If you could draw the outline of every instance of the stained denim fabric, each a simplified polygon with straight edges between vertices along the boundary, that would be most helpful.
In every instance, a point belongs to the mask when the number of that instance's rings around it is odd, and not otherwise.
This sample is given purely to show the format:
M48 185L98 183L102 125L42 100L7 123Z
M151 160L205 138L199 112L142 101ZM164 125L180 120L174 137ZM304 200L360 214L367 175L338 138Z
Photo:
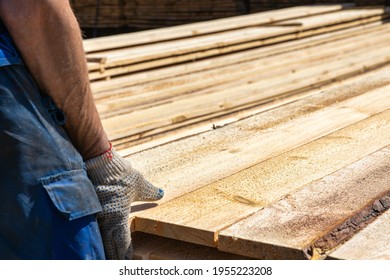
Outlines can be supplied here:
M65 120L61 113L47 97L43 97L24 66L18 65L0 67L0 145L1 149L0 158L0 259L104 259L104 253L102 241L96 220L96 213L102 210L93 186L87 176L82 158L72 145L65 131L61 126Z
M4 25L0 19L0 67L3 66L18 64L21 65L23 64L19 54L14 45L12 40L7 31Z

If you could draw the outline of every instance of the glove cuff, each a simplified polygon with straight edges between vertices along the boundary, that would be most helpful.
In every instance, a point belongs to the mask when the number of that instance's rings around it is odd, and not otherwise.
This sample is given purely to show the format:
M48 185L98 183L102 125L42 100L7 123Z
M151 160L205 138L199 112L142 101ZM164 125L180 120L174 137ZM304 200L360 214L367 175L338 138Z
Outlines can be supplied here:
M118 179L122 178L125 173L131 168L130 164L119 155L114 149L111 145L109 150L101 155L95 157L85 161L85 165L87 170L88 175L93 184L98 185L106 184L113 181L117 181Z

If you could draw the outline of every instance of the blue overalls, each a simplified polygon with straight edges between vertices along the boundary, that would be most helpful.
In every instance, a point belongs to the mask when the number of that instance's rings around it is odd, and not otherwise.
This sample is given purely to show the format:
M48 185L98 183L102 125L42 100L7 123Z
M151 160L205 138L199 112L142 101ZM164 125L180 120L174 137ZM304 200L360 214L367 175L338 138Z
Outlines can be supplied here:
M72 145L62 126L66 120L65 116L48 97L41 94L25 67L4 26L0 20L0 163L0 259L104 259L104 252L101 238L95 215L102 210L93 186L87 176L82 158Z

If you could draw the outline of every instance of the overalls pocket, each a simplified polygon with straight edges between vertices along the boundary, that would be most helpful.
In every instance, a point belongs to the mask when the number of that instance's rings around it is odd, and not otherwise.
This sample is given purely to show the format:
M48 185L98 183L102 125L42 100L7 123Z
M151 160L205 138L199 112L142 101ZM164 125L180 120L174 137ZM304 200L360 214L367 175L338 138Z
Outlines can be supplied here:
M67 171L51 176L43 178L40 181L49 197L54 207L50 207L58 214L53 213L52 228L53 233L52 238L53 259L105 259L103 245L98 225L96 219L96 214L102 211L102 208L94 188L88 178L85 170L81 170Z
M40 180L43 186L47 192L51 200L60 213L69 221L83 217L88 215L95 214L102 211L102 209L99 200L92 184L89 180L85 171L86 170L76 170L72 171L67 171L51 176L45 177Z

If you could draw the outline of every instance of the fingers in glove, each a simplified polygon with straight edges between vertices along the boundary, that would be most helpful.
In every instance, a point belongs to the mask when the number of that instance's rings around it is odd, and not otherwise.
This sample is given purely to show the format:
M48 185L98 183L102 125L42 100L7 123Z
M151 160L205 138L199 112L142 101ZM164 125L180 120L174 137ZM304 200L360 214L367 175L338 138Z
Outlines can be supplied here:
M145 201L153 201L160 200L164 195L164 191L161 189L154 186L141 175L140 176L138 182L139 190L138 195L138 199L136 200Z
M133 258L133 246L131 242L126 253L125 254L124 259L128 260L132 260Z
M99 224L106 256L106 259L111 260L122 260L132 258L132 254L131 233L129 223L122 221L118 223L115 218L115 216L105 216L102 220L102 218L98 219Z

